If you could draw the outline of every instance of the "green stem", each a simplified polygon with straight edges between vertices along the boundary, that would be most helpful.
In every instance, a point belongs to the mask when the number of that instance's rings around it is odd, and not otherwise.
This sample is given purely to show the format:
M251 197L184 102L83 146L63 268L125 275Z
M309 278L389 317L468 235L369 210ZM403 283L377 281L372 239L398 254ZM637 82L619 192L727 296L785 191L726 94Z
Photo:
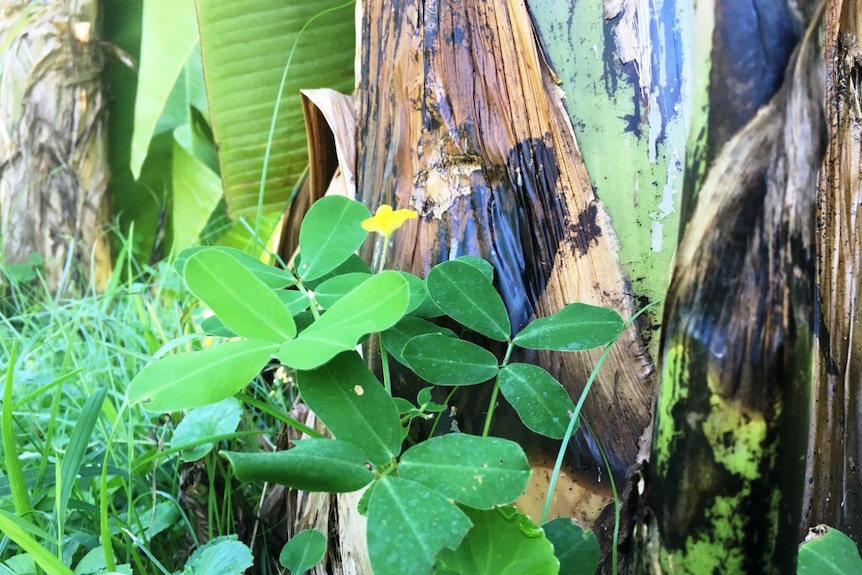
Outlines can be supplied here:
M499 382L498 377L495 377L494 384L484 425L482 436L486 438L489 434L491 423L496 406L499 390Z
M605 452L597 438L596 443L605 465L605 469L608 474L614 502L615 519L612 543L612 571L613 575L618 575L618 545L620 522L620 516L621 510L619 496L616 488L614 476ZM595 437L592 430L587 422L585 422L589 433Z
M388 395L392 396L391 385L391 379L389 365L389 357L385 347L379 334L377 336L380 351L382 372L383 372L384 388Z
M501 367L505 366L507 365L512 353L515 346L513 342L510 337L508 342L508 346L502 362Z
M379 259L374 262L374 267L373 272L376 273L383 271L386 261L388 254L390 238L384 235L383 240L383 246L381 250Z
M438 412L429 434L429 437L434 437L435 432L441 418L443 412ZM451 400L455 393L461 386L454 386L450 392L447 396L444 403L448 406Z
M242 401L262 411L277 420L313 438L322 439L326 437L313 429L290 417L283 414L265 403L258 400L242 392L240 392L234 395Z
M496 406L499 393L499 382L497 377L495 377L494 384L483 429L482 437L487 437L489 434L491 424ZM500 367L507 365L514 348L514 344L511 338L508 342L508 346Z
M174 446L144 456L136 460L130 474L133 475L139 472L144 467L154 460L172 455L180 452L184 450L193 448L206 443L216 443L221 441L243 437L257 436L262 435L261 431L257 430L220 434L208 436L197 441ZM315 437L320 438L321 436L315 432Z
M552 497L561 468L566 449L565 448L574 432L583 405L599 370L619 336L627 330L632 323L650 308L659 304L663 300L657 300L646 305L629 319L624 325L619 334L613 341L606 346L595 365L579 398L569 422L558 453L550 480L541 518L540 524L546 523L550 508Z

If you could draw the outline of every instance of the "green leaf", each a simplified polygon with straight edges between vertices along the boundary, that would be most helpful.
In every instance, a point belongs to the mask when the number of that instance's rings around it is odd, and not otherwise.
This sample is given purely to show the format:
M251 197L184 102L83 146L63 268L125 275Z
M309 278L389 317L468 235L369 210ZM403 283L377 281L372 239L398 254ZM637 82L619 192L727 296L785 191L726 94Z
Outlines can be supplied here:
M352 350L363 335L386 330L401 319L408 303L408 290L406 281L396 272L384 271L369 278L338 301L316 321L302 332L297 338L286 342L276 356L282 363L298 370L317 368L343 351Z
M310 300L306 294L298 290L276 290L275 293L279 299L293 316L297 315L308 309L310 304Z
M242 411L240 404L235 398L230 397L219 402L209 405L202 406L189 411L177 426L171 438L171 446L196 444L196 447L187 449L180 453L180 458L185 462L195 461L205 456L214 446L210 437L231 433L236 430L240 422Z
M292 316L273 291L258 279L233 257L219 250L207 249L194 254L185 265L184 272L190 290L213 310L227 328L244 337L279 342L293 338L296 334L296 327Z
M238 478L242 481L264 481L289 486L306 492L329 492L334 493L355 491L369 484L375 478L373 468L365 455L355 446L344 441L329 439L306 439L295 441L295 446L289 450L269 453L257 453L224 451L220 453L229 460Z
M99 545L89 549L76 565L74 571L75 575L132 575L133 573L129 564L122 565L116 565L114 571L108 571L105 555L106 551L103 546ZM9 567L13 568L13 573L32 573L36 572L32 568L28 570L16 570L8 560L4 564ZM174 523L178 518L179 514L174 503L170 503L174 508L176 516Z
M202 332L208 335L219 337L236 337L237 335L232 330L228 329L218 317L214 315L206 318L201 321L200 328Z
M95 393L88 397L80 413L70 437L66 450L62 457L59 479L62 483L55 511L61 522L65 520L68 503L77 477L85 456L92 434L101 412L103 404L108 392L108 388L102 388Z
M437 554L445 547L457 548L472 524L464 513L436 491L404 478L387 475L377 481L368 506L367 528L369 556L374 575L424 575L431 572Z
M517 443L502 438L474 436L460 433L453 433L432 438L417 444L405 451L401 458L398 469L399 477L417 482L437 491L448 498L475 508L488 509L498 505L509 504L522 494L528 483L531 469L523 450Z
M468 264L482 272L489 282L493 283L494 277L494 269L492 264L483 258L470 255L464 255L456 258L452 261L456 261Z
M5 473L7 475L14 509L19 516L30 518L33 507L25 481L22 463L19 454L19 444L16 440L15 428L13 424L13 406L14 402L13 391L15 384L15 371L18 358L17 349L18 342L17 338L13 338L6 368L3 391L2 414L0 421L0 440L2 444L4 453Z
M297 267L297 274L305 281L318 278L335 269L342 264L357 250L368 234L361 226L362 221L370 217L370 212L363 204L342 196L325 196L313 204L306 215L301 225L299 237L300 252L302 257Z
M798 563L797 571L798 575L844 575L854 573L862 573L862 559L855 543L848 536L836 529L823 526L818 527L826 529L825 533L805 541L799 548Z
M274 290L295 285L297 281L291 272L265 263L247 253L233 247L217 246L206 247L200 246L186 249L181 251L174 260L173 266L181 276L185 277L185 265L192 256L202 251L217 251L231 256L268 287Z
M566 351L581 351L605 345L615 340L622 331L624 324L623 320L615 310L579 303L569 304L550 317L536 319L525 327L513 340L516 345L528 349Z
M501 368L498 378L500 390L518 414L525 426L536 433L555 439L562 439L574 410L574 405L568 393L552 375L539 366L514 362Z
M231 396L249 383L269 361L278 346L269 342L254 340L243 340L224 343L196 352L187 352L165 357L146 366L130 383L127 396L130 403L143 403L145 408L151 411L164 412L177 411L214 403Z
M414 372L426 381L439 385L472 385L492 379L498 372L498 360L492 353L473 343L439 334L428 334L415 337L408 341L402 352L403 358Z
M401 427L399 415L392 400L355 350L340 354L324 365L314 370L296 372L297 382L301 396L310 409L317 415L337 439L348 442L358 447L375 466L380 466L390 461L400 453L401 439Z
M326 550L326 536L319 531L312 529L307 529L295 534L284 546L279 557L280 564L289 570L292 575L301 575L319 563L324 557Z
M429 295L434 302L444 313L465 326L491 339L507 342L511 332L510 320L502 299L484 273L472 265L456 260L440 263L430 271L426 279L426 287Z
M357 511L362 517L367 517L368 512L368 508L375 486L379 483L376 481L370 484L363 492L357 505Z
M177 2L166 0L147 0L143 5L140 65L135 103L135 115L134 130L131 145L131 169L135 179L139 177L153 136L161 129L170 129L188 122L189 112L183 84L178 84L178 80L194 50L198 40L197 20L193 0L181 0ZM178 93L179 98L170 98L177 84L183 91ZM173 99L174 106L169 108L169 102Z
M235 535L218 537L208 542L194 552L187 561L181 575L211 575L216 573L220 575L242 575L247 569L253 565L253 557L249 548L244 544L238 541Z
M221 178L200 159L194 155L193 139L201 139L201 135L192 133L191 125L187 123L174 130L172 180L173 190L172 215L171 220L173 228L173 250L178 251L197 243L212 213L216 208L223 195Z
M554 552L560 563L560 573L575 575L594 575L600 558L599 544L595 535L592 531L584 531L573 519L562 517L546 523L542 528L554 547Z
M304 286L309 289L314 290L325 281L338 276L353 273L359 273L369 275L373 273L367 264L361 257L354 253L349 256L343 263L333 270L313 280L304 281ZM301 254L297 254L294 263L295 269L301 267Z
M311 86L324 86L347 93L354 89L355 24L353 11L349 7L326 14L310 23L300 37L300 29L313 17L326 9L342 4L342 0L243 0L197 0L203 61L214 136L219 145L219 160L230 217L252 216L256 213L267 144L282 80L295 41L299 40L290 60L273 134L273 145L268 159L262 213L282 212L307 163L307 144L299 90Z
M519 512L513 507L490 510L462 509L474 525L460 546L455 550L445 549L440 553L434 575L556 575L561 572L569 575L571 571L562 571L554 552L554 547L541 530L529 517Z
M330 308L333 304L370 277L371 274L357 273L349 273L330 278L318 285L314 291L315 298L318 304L325 309Z
M408 316L403 318L393 326L381 333L381 340L387 351L400 363L409 367L408 363L403 357L402 353L404 347L409 340L420 335L433 334L438 334L453 338L457 337L454 332L446 328L438 326L426 320L415 317Z
M72 570L67 567L54 555L27 532L29 524L25 521L0 509L0 532L16 543L22 550L31 555L37 564L49 575L73 575Z
M409 290L409 302L405 314L414 313L428 298L427 291L423 280L416 276L407 272L399 271L398 273L407 281Z

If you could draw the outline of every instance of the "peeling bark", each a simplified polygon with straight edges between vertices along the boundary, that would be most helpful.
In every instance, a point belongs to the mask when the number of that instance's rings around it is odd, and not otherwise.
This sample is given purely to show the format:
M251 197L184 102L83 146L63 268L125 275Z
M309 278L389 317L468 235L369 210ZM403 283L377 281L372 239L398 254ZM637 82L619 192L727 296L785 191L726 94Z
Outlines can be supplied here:
M65 281L80 285L91 279L97 286L103 286L110 271L110 249L103 230L107 215L108 156L106 146L105 105L101 82L102 56L99 38L98 2L94 0L71 0L43 3L13 0L0 7L0 38L10 39L0 76L0 227L6 264L27 262L33 252L44 257L43 273L51 287L58 287L68 258L73 264Z
M821 190L818 217L818 269L819 323L816 341L814 399L810 430L810 442L803 529L822 523L838 528L862 546L862 472L859 468L862 457L862 342L859 335L862 328L862 305L858 285L862 253L862 160L862 110L859 105L862 88L862 11L856 1L837 0L830 3L826 15L825 51L827 71L826 94L827 111L831 136L820 181Z
M818 174L827 136L822 107L822 64L813 23L792 56L780 91L722 146L705 173L691 221L681 242L666 303L661 352L661 385L658 396L652 454L643 484L637 485L643 504L638 510L636 573L665 574L711 574L719 572L781 575L795 572L806 452L814 325L815 210ZM715 3L717 11L735 0Z
M536 317L549 315L571 301L614 307L627 319L634 311L633 296L617 259L617 240L603 205L593 192L559 89L537 42L526 7L520 0L434 2L386 1L364 4L361 25L357 195L373 209L381 203L417 209L421 218L407 223L396 236L386 266L423 276L435 263L467 254L485 257L495 266L497 283L516 331ZM584 415L595 435L579 431L573 442L572 472L590 491L606 474L596 437L620 480L638 455L640 437L649 422L655 372L636 327L631 328L617 342L586 402ZM578 397L600 353L595 351L577 354L542 354L533 358L561 380L572 395ZM502 409L492 432L518 439L536 463L558 448L556 444L526 432L513 412ZM469 431L488 406L482 390L461 390L458 401L460 429ZM558 512L571 516L573 503L561 497Z

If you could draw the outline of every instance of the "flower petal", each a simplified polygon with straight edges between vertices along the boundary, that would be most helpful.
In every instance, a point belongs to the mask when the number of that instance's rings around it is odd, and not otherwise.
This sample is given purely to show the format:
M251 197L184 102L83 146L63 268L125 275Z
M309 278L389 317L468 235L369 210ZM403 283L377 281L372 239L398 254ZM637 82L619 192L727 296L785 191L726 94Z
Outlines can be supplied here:
M378 232L388 238L409 219L417 218L419 214L415 211L406 209L393 210L392 207L386 204L382 204L377 209L374 216L365 220L361 224L363 229L370 232Z

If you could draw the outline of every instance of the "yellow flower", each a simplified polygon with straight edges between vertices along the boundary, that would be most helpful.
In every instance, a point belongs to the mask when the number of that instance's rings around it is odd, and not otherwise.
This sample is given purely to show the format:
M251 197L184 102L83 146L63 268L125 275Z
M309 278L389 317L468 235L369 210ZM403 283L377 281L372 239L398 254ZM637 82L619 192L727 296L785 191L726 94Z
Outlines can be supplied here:
M382 204L378 208L374 216L364 220L361 224L362 228L369 232L377 232L382 234L388 240L394 232L401 227L406 220L418 217L418 213L413 210L404 209L394 210L388 204Z

